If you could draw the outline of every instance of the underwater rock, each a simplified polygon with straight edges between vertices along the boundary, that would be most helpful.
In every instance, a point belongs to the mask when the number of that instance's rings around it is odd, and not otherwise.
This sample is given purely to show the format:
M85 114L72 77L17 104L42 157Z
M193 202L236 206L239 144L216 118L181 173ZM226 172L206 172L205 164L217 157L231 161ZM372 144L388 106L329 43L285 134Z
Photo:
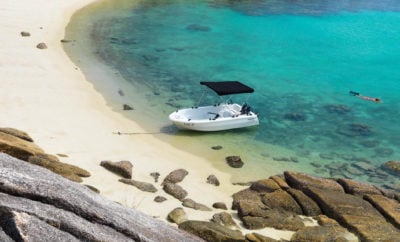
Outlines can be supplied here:
M365 171L373 171L377 168L376 167L364 161L359 161L361 162L352 163L352 167L353 166L357 168L361 169Z
M316 168L320 168L322 165L316 162L310 162L310 166L311 165Z
M341 104L335 105L331 104L333 105L327 105L323 107L330 113L341 114L345 114L351 111L351 108L345 105L339 105Z
M130 106L131 105L126 104L123 104L123 110L126 111L130 110L134 110L135 109Z
M188 25L186 28L187 30L194 31L207 32L211 31L211 28L207 26L204 26L196 24L190 24L192 25Z
M364 147L369 148L373 148L379 145L379 141L373 140L365 140L358 143Z
M234 168L239 168L243 167L244 164L240 157L241 156L229 156L225 158L227 159L226 160L229 165Z
M388 170L393 173L396 174L400 175L400 161L389 161L385 163L384 162L383 168Z
M212 146L211 149L216 150L221 150L223 147L220 145L215 145L217 146Z
M288 113L284 115L284 119L290 120L293 121L305 121L306 119L306 118L305 114L299 113Z
M365 136L370 136L372 133L372 128L365 124L351 123L353 124L344 125L338 128L337 133L350 137Z
M323 153L319 154L320 158L330 160L334 159L336 154L331 152L332 153Z
M377 148L373 151L375 151L376 156L381 157L386 157L390 156L394 153L393 149L389 148Z

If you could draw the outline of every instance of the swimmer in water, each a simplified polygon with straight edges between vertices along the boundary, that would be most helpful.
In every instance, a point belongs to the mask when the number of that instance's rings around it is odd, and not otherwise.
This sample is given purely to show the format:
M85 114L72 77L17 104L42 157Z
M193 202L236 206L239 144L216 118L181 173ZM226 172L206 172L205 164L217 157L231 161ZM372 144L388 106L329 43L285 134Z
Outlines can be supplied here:
M350 91L349 94L353 96L355 96L361 99L375 102L380 102L382 101L378 98L370 97L361 95L360 93L352 91Z

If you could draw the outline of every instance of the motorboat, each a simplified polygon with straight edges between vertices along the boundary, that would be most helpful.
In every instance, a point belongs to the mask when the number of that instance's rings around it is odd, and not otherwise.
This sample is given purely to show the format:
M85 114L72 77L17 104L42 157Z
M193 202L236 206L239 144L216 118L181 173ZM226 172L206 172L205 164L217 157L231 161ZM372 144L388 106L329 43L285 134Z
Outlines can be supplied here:
M189 108L180 109L170 114L169 118L179 129L201 131L220 131L260 125L259 124L258 114L253 112L247 103L240 105L231 101L230 95L246 93L253 93L254 89L238 81L223 81L221 82L200 82L201 85L204 85L217 93L220 97L224 96L228 96L227 100L217 104L208 106L197 106Z

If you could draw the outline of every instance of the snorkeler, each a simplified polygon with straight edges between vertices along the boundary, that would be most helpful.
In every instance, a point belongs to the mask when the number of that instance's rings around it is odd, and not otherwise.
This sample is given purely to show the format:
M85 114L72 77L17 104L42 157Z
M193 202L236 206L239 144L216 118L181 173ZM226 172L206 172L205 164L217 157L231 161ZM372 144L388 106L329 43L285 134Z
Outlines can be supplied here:
M349 94L353 96L355 96L361 99L375 102L380 102L382 101L378 98L370 97L361 95L360 93L352 91L350 91Z

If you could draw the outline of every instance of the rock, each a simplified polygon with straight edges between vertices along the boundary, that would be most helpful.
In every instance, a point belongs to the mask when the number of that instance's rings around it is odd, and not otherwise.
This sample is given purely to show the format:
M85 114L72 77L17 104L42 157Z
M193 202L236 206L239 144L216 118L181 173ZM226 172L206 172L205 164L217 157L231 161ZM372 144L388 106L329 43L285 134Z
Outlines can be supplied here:
M400 229L400 203L397 201L386 197L382 195L367 195L363 198L371 203L380 213L398 229Z
M390 148L376 148L375 150L374 148L375 154L378 157L388 157L394 154L394 150Z
M259 193L253 190L249 189L245 189L243 190L238 192L232 195L233 199L232 205L232 209L236 210L237 209L239 208L239 203L245 201L247 201L254 204L257 203L257 205L261 206L265 206L264 205L261 200L260 195Z
M302 210L304 215L309 216L316 216L321 214L322 213L317 203L310 198L301 191L299 190L290 188L286 190L294 199L300 206Z
M266 216L262 217L245 216L241 218L244 226L248 229L254 230L261 229L267 227L272 227L276 229L285 230L296 231L304 227L304 224L299 216L293 214L282 210L275 209L265 210Z
M373 171L377 168L376 167L364 161L358 161L360 162L352 163L352 167L353 166L360 169L364 171Z
M250 234L246 234L246 241L253 242L279 242L279 241L262 235L257 233L248 233Z
M20 33L22 37L29 37L32 35L30 33L26 31L23 31Z
M211 31L211 28L209 27L196 24L190 24L192 25L188 25L186 28L187 30L194 31L208 32Z
M400 161L389 161L385 163L384 162L383 168L395 174L400 175Z
M198 221L187 221L179 224L179 228L197 236L207 241L236 242L243 242L245 238L240 231L235 230L231 230L221 225L214 223L210 222Z
M183 222L187 221L187 216L183 208L174 208L168 215L168 220L175 223L179 225L180 224Z
M162 183L162 185L166 184L167 183L178 183L182 181L188 175L188 171L187 171L184 169L178 169L173 171L167 175Z
M259 192L267 192L267 193L282 189L280 187L273 179L269 178L270 179L265 179L254 182L251 184L250 189Z
M121 176L125 178L130 179L132 178L132 170L133 166L131 162L129 161L121 161L117 162L107 161L101 161L100 165L108 170Z
M353 124L344 125L340 126L337 131L337 133L350 137L365 136L369 136L373 133L371 127L365 124L351 123Z
M83 169L76 166L60 162L56 156L54 156L46 154L39 154L41 153L35 155L28 158L28 162L45 168L50 170L55 173L61 175L66 178L73 181L78 182L82 182L81 176L82 177L89 177L90 173L87 171Z
M213 222L226 227L233 230L239 229L238 225L235 222L230 214L226 212L222 212L220 213L214 214L211 220L211 222Z
M373 148L378 146L379 145L379 141L373 140L365 140L360 142L359 143L359 144L367 148Z
M274 180L279 186L281 189L286 190L290 188L286 181L284 176L282 175L274 175L276 176L271 176L270 179Z
M160 203L161 203L167 200L165 197L161 196L156 196L154 199L155 202Z
M131 105L126 104L123 104L123 110L126 111L130 110L134 110L135 109L130 106Z
M330 218L325 215L321 214L321 215L316 216L316 218L315 218L320 226L340 226L338 222L335 220Z
M213 208L226 210L228 209L225 203L221 202L217 202L212 205Z
M273 192L264 194L261 199L263 203L272 209L279 209L291 212L295 214L297 214L302 215L303 213L301 208L298 203L294 200L292 196L290 195L285 191L280 189Z
M304 190L305 188L312 187L328 190L344 192L344 190L342 186L335 181L330 179L319 178L310 176L302 173L291 172L289 171L285 171L284 173L287 183L293 188L300 190Z
M351 110L351 108L347 106L343 105L335 105L331 104L333 105L327 105L323 107L330 113L338 114L342 115L350 112Z
M37 47L39 49L47 49L48 48L46 44L42 42L42 43L37 44L36 48Z
M22 160L27 161L28 161L29 157L40 153L44 153L44 151L35 144L31 142L27 141L15 136L8 133L0 132L0 152L1 152L5 153Z
M352 166L346 166L345 169L345 171L351 174L352 175L356 176L360 176L364 174L362 171Z
M156 172L151 172L153 173L149 173L151 174L149 175L153 177L155 182L157 183L160 176L160 173Z
M234 168L241 168L244 164L240 157L241 156L228 156L227 158L226 156L226 160L229 165Z
M74 42L74 40L62 39L59 41L62 43L67 43Z
M214 150L221 150L223 147L221 145L218 145L210 147Z
M320 168L322 165L316 162L310 162L310 165L314 166L312 167Z
M86 184L83 186L85 186L91 190L92 191L98 194L100 194L100 190L95 187L91 185Z
M167 183L163 186L163 190L170 195L181 201L185 198L188 194L182 187L176 184L172 183Z
M380 190L374 186L369 184L363 183L357 181L346 179L341 178L337 180L338 183L342 185L345 190L345 192L350 194L355 195L362 197L367 194L376 194L380 195L382 194Z
M162 222L131 208L126 208L95 193L81 185L70 181L48 170L14 158L5 154L0 154L0 213L2 218L0 223L4 223L4 218L15 219L9 214L24 213L41 221L25 217L20 231L31 228L29 223L35 224L36 234L44 235L38 241L70 241L67 237L57 238L51 237L65 232L82 241L202 241L197 238L174 228ZM21 241L16 234L15 241ZM52 227L47 227L44 223Z
M347 230L341 227L325 226L315 226L311 227L305 227L299 230L294 234L292 236L290 241L302 242L315 241L349 241L348 239L350 234ZM358 240L355 236L354 241L358 241Z
M284 119L290 120L293 121L305 121L306 119L306 118L305 114L299 113L288 113L284 115Z
M124 179L119 179L120 182L130 185L134 186L140 190L145 192L149 192L154 193L158 191L156 187L154 187L151 183L136 181L137 180L128 179L122 178Z
M0 219L1 221L1 225L5 230L5 232L13 237L14 240L19 241L74 241L79 242L79 240L70 234L59 229L33 216L31 216L26 213L22 213L14 211L9 211L5 212L2 212Z
M219 180L218 179L215 175L209 175L207 178L207 183L217 186L221 185L220 184Z
M1 132L12 135L13 136L29 142L33 142L33 139L25 132L17 129L11 128L0 128L0 132Z
M196 210L205 211L212 211L212 209L211 209L205 205L198 203L191 199L190 199L187 198L182 201L182 205L185 207L191 208Z
M386 220L371 204L359 197L348 194L338 191L325 189L321 189L313 187L309 187L303 192L306 194L318 203L324 213L328 216L335 219L337 221L344 227L355 233L362 241L382 241L389 240L392 238L400 238L400 232L389 223Z

